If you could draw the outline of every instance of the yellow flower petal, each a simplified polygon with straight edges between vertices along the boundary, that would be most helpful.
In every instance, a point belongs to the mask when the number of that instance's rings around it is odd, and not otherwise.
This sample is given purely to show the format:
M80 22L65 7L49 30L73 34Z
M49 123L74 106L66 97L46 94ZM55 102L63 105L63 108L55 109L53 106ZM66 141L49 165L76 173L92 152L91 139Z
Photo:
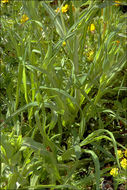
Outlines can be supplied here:
M118 45L120 42L118 39L117 41L116 41Z
M119 1L115 1L116 5L115 3L115 6L119 6L121 2Z
M8 3L10 1L8 0L3 0L0 2L4 3Z
M124 153L125 155L126 158L127 156L127 148Z
M91 33L93 31L95 31L95 25L93 24L90 25L90 29Z
M121 150L117 150L117 151L119 158L122 158L123 156L123 154Z
M62 13L66 13L68 11L69 5L67 3L66 5L62 7Z
M60 8L58 8L54 11L57 13L60 12Z
M116 177L118 174L118 168L114 168L110 171L110 175L113 175L111 176Z
M120 163L123 169L127 169L127 159L126 158L122 159L122 161Z
M26 22L29 18L26 14L24 14L21 19L21 22L22 24Z
M65 46L66 46L66 42L64 41L62 45Z
M93 61L94 55L94 51L93 50L89 50L86 54L87 58L89 61Z

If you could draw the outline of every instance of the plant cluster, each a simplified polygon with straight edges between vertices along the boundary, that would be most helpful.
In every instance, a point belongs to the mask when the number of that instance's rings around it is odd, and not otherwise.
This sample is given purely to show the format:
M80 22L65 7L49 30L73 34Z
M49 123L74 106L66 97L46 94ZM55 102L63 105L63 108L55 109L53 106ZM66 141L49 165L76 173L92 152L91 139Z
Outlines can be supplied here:
M1 75L0 80L1 84L0 88L1 92L0 96L1 112L0 110L1 136L1 189L27 189L32 190L41 189L56 190L54 189L67 190L72 190L103 189L103 182L105 177L113 176L113 188L117 190L118 187L121 183L125 188L127 177L127 148L126 143L127 133L126 107L127 98L126 93L127 89L126 84L127 79L126 54L126 19L127 14L122 12L119 6L126 6L126 1L100 0L62 0L38 1L32 0L28 1L22 0L1 0L1 46L0 51Z

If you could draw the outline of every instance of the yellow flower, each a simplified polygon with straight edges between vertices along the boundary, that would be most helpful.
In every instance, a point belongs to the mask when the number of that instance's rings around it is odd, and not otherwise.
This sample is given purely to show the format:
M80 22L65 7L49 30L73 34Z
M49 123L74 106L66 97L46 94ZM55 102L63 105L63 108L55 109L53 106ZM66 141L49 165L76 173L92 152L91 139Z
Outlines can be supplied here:
M123 159L122 160L120 163L122 167L122 168L127 169L127 159L125 158Z
M127 156L127 148L124 153L125 155L126 158Z
M90 30L91 32L95 31L95 25L93 24L90 25Z
M8 0L3 0L0 2L4 3L8 3L10 1Z
M115 178L118 174L118 168L114 168L110 171L110 175L114 176Z
M60 12L60 8L58 8L54 11L57 13Z
M79 27L81 25L81 21L78 25Z
M65 46L66 46L66 42L64 41L62 45Z
M86 55L87 55L87 59L90 61L94 61L93 60L94 51L93 50L89 50Z
M62 13L66 13L68 11L69 5L67 3L66 5L62 7Z
M123 154L121 150L117 150L118 156L120 158L124 157L123 156Z
M73 4L72 7L72 11L75 11L75 8Z
M121 2L119 1L115 1L116 5L115 3L115 6L119 6Z
M21 19L21 21L22 25L24 23L29 19L27 15L25 14L24 14Z
M118 40L115 42L118 44L121 42Z

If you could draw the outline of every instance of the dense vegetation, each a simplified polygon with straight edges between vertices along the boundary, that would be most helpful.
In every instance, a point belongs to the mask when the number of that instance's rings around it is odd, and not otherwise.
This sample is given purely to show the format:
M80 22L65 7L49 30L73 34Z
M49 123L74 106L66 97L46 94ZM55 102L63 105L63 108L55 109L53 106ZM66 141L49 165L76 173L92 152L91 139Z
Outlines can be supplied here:
M63 190L109 189L120 189L120 185L124 190L127 179L127 122L126 118L127 104L127 90L126 83L127 79L126 54L126 19L127 15L122 6L126 6L126 1L100 0L48 1L22 0L1 0L1 46L0 50L1 58L0 96L1 110L0 114L1 132L1 189L25 189L34 190L38 189Z

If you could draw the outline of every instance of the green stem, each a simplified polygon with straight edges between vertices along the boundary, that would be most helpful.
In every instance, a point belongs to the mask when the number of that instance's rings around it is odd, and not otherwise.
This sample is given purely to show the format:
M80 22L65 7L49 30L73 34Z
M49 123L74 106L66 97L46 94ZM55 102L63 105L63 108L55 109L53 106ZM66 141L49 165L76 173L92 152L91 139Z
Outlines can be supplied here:
M74 48L74 55L73 57L74 59L73 58L75 74L76 77L79 73L79 61L78 52L79 44L78 33L77 31L75 35ZM80 104L80 90L79 89L75 89L75 96L78 104L79 102ZM78 21L79 17L79 8L76 8L75 13L75 23Z
M17 108L19 103L19 99L20 89L22 78L23 70L23 66L21 62L20 61L19 66L18 79L16 93L16 97L15 110L15 112Z
M64 37L66 34L66 28L64 20L62 11L60 11L60 16L61 20L64 33ZM61 2L59 0L58 3L59 7L61 7Z

